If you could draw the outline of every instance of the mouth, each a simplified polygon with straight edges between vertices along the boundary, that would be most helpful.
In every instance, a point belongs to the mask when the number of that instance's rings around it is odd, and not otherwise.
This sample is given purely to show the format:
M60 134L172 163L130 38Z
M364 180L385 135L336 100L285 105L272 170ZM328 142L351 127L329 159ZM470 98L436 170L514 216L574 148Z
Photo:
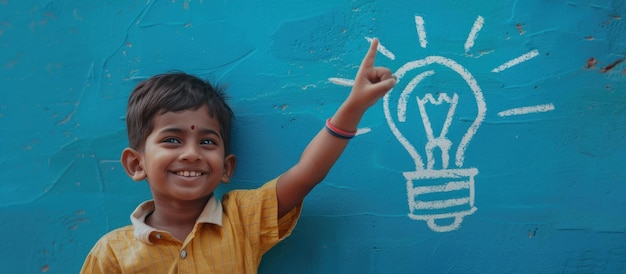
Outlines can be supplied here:
M204 175L205 173L197 171L190 171L184 170L186 171L179 171L175 172L176 175L184 177L198 177Z

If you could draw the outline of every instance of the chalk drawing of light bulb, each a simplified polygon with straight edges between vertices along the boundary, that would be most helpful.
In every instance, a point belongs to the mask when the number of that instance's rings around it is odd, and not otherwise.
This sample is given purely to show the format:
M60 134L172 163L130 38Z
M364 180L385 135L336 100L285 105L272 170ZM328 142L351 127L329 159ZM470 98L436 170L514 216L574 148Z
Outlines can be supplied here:
M448 232L458 229L465 218L478 210L475 204L475 178L478 173L478 168L465 166L465 154L470 142L487 116L487 105L481 89L477 81L470 71L453 59L436 54L402 64L394 73L398 78L396 85L383 99L383 110L389 129L414 161L414 170L403 172L406 185L409 211L408 215L411 219L425 221L431 230L437 232ZM499 111L496 116L505 117L552 111L556 109L553 104L549 103L515 108ZM497 74L539 56L538 50L532 50L491 69L492 73ZM484 23L484 17L478 16L471 29L464 45L466 56L471 56L470 51ZM415 16L415 23L420 46L426 49L427 43L424 19L420 16ZM344 86L352 86L355 80L343 78L331 77L329 81L334 84ZM382 42L378 45L378 52L392 61L396 59L394 53L387 49ZM371 132L370 128L359 128L358 135ZM454 85L441 84L453 78L458 82ZM373 38L365 37L370 43ZM432 80L440 75L439 80Z
M465 216L473 214L477 209L474 204L474 178L478 173L477 168L464 168L464 155L469 143L483 121L487 110L486 104L481 90L475 79L469 71L453 60L442 56L429 56L423 59L408 62L394 73L398 78L398 84L384 97L383 102L384 113L392 133L411 156L415 163L415 171L403 172L407 185L409 215L410 219L426 221L430 229L437 232L445 232L457 229ZM416 90L423 81L432 76L443 69L453 71L464 80L470 92L469 96L455 92L445 92L417 94ZM400 129L399 125L407 123L407 107L409 103L417 104L418 113L412 114L421 120L427 140L423 149L426 159L426 163L415 147ZM461 95L463 100L471 99L475 103L476 115L461 137L454 142L447 136ZM435 133L427 110L428 106L440 106L447 105L447 112L438 134ZM403 78L412 70L431 68L420 73L408 81L401 92L396 91L402 88ZM436 157L435 149L440 152L440 168L435 168ZM454 168L450 168L450 152L454 155ZM396 109L392 113L392 98L396 98L395 103ZM410 125L409 129L414 131L416 127ZM450 151L455 146L456 150Z

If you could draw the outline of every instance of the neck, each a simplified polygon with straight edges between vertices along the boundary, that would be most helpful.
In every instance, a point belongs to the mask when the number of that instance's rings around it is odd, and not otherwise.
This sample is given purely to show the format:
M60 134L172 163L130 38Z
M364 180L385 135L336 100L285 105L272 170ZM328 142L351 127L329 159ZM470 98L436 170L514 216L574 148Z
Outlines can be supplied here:
M203 199L192 201L178 202L154 200L155 206L155 211L146 218L146 224L147 224L157 229L170 232L175 238L182 242L192 230L197 220L211 196Z

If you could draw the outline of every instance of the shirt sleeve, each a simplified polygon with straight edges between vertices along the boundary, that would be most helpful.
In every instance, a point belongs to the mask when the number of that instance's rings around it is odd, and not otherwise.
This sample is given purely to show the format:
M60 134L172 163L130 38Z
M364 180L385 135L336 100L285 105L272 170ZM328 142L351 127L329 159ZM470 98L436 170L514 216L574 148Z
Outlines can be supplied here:
M235 190L223 197L223 206L226 211L237 211L244 230L252 248L257 249L259 258L272 247L290 235L296 225L301 213L302 203L299 204L286 214L282 218L278 219L278 203L276 193L276 179L268 182L258 189L250 190Z

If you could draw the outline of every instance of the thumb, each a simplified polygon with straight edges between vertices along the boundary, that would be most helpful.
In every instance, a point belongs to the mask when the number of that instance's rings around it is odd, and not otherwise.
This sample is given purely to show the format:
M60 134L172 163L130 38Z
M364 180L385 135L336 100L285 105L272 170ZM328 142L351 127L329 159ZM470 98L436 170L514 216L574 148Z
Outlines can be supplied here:
M372 85L372 89L376 91L381 97L394 87L396 83L396 77L392 77L385 80L379 82Z

